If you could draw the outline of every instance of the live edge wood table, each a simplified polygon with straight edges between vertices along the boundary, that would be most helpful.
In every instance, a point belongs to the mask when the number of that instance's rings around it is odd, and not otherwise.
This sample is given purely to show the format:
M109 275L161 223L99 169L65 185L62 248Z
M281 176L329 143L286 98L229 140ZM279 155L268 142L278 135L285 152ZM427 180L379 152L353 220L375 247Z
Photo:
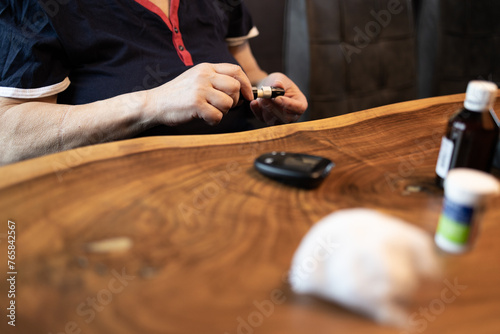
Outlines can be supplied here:
M203 136L143 138L86 147L6 166L0 168L1 280L1 333L326 333L403 333L400 329L382 326L334 304L292 293L286 279L292 256L302 238L314 223L335 210L354 207L373 208L406 220L433 235L441 208L443 194L434 184L434 169L447 118L461 106L464 95L453 95L391 105L334 118L262 129L245 133ZM440 288L423 304L414 306L409 323L409 333L500 333L500 200L496 199L484 217L480 236L473 251L463 256L440 255L444 273ZM298 189L269 180L252 167L257 155L270 151L303 152L325 156L337 164L320 188L312 190ZM88 244L112 238L131 241L131 246L118 251L98 252L89 251ZM15 222L15 267L7 268L8 220ZM8 325L9 302L15 300L15 327ZM14 270L14 287L7 279ZM8 297L8 289L15 290L15 299Z

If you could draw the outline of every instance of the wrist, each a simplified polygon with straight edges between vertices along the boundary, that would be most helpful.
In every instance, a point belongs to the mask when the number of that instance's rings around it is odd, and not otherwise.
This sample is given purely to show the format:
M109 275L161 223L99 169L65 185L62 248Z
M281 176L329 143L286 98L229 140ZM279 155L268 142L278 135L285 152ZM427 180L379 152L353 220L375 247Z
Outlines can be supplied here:
M256 87L262 86L263 81L268 77L268 73L259 69L258 71L255 71L251 73L247 74L253 86L258 86Z
M136 123L144 130L158 124L157 123L154 116L156 113L156 108L155 99L151 97L150 90L143 90L130 93L123 96L124 97L125 109L128 110L132 122Z
M275 72L268 74L266 72L266 76L260 80L257 84L259 86L276 86L276 83L277 81L282 83L284 74L283 74L279 72Z

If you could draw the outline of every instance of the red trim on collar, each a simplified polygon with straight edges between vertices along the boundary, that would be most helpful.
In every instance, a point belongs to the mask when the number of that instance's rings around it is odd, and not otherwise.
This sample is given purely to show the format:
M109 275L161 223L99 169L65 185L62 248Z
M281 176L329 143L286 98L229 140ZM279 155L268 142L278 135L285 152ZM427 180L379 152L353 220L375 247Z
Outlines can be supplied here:
M165 23L169 29L172 33L172 40L175 47L178 55L182 62L187 66L192 66L193 64L192 58L190 52L186 49L179 26L178 12L180 0L171 0L170 9L170 18L166 16L164 12L157 6L149 0L134 0L138 3L147 9L159 16Z

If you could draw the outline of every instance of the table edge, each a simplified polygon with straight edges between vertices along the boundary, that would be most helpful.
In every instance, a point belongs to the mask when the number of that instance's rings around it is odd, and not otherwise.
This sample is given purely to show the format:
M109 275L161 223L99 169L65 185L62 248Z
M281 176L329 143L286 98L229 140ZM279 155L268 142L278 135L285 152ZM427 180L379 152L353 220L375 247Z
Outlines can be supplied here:
M378 117L423 109L434 105L461 102L464 98L464 94L450 95L407 101L378 107L338 116L317 120L281 125L237 133L206 135L170 136L147 137L121 140L108 143L86 146L31 159L0 167L0 189L34 178L52 173L64 174L66 170L74 168L84 164L102 160L121 157L132 154L167 148L185 148L210 145L217 145L247 143L253 143L281 138L302 131L313 131L337 128Z

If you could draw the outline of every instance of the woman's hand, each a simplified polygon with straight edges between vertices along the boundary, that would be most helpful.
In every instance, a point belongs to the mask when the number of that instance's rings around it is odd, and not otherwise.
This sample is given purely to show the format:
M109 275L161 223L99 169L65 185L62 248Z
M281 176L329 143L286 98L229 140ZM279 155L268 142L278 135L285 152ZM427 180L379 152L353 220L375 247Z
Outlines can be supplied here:
M145 109L148 116L155 123L169 125L176 125L188 122L194 118L204 119L209 125L216 125L229 110L237 105L241 96L249 101L253 100L252 86L247 76L239 66L231 64L212 64L204 63L195 66L167 83L147 92L147 105Z
M293 122L297 121L307 108L308 104L306 98L297 86L285 75L281 73L272 73L261 81L260 81L259 85L264 86L273 86L285 89L285 95L272 99L262 99L260 98L253 101L250 104L251 109L257 118L269 125L273 125Z

